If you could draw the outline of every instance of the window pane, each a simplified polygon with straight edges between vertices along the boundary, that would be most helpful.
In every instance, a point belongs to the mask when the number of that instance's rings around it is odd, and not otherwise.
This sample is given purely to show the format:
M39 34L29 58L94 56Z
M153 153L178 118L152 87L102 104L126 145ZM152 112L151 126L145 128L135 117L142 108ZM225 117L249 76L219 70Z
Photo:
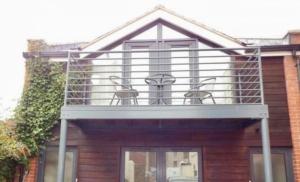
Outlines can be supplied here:
M186 90L186 91L190 89L190 82L191 78L188 78L191 76L190 69L190 64L189 53L188 48L184 47L179 47L181 48L172 48L171 57L171 73L175 78L176 76L176 84L178 85L173 85L171 86L172 94L172 98L178 98L176 99L172 99L172 104L176 105L177 104L181 105L183 102L183 92L181 92ZM187 51L174 52L179 49L179 50L186 49ZM194 68L193 68L191 69L196 69Z
M56 181L57 174L58 156L58 148L50 147L49 146L46 150L46 158L45 165L44 178L44 182L51 182ZM64 181L67 182L72 182L73 166L74 155L73 152L68 151L66 152L65 169L65 174Z
M273 178L274 182L287 182L286 175L286 170L285 165L284 154L272 154L272 162ZM254 178L254 182L264 182L264 176L263 159L263 155L261 154L253 154L253 166Z
M139 105L148 105L149 99L148 100L149 94L150 93L147 93L149 90L148 86L146 85L144 77L145 78L147 78L149 75L149 53L147 52L140 52L138 53L132 53L131 56L131 66L131 71L133 71L130 76L131 78L130 83L135 86L133 86L133 89L135 89L139 91L139 95L138 99ZM138 49L136 50L143 51L147 51L147 49Z
M167 182L197 182L198 180L198 172L199 174L198 167L198 153L196 152L166 152L166 178Z
M156 153L154 152L136 152L126 151L125 154L125 182L156 182L157 173L156 162Z

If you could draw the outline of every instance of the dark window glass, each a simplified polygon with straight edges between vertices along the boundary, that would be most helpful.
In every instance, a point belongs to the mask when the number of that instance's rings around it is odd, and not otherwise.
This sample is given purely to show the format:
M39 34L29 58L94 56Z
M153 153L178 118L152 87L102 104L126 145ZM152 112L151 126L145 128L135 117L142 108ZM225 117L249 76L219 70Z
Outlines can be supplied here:
M292 167L290 161L290 157L291 157L289 152L284 150L276 150L272 152L272 165L273 181L276 182L292 182ZM263 156L261 152L257 151L251 154L252 172L252 182L265 182L264 171Z
M45 154L43 165L43 172L44 176L42 176L42 178L43 182L51 182L56 181L57 174L58 158L58 147L47 147L44 156ZM76 155L74 150L67 150L66 154L65 165L65 172L64 181L67 182L74 182L75 180L74 176L75 172L75 167L74 169Z

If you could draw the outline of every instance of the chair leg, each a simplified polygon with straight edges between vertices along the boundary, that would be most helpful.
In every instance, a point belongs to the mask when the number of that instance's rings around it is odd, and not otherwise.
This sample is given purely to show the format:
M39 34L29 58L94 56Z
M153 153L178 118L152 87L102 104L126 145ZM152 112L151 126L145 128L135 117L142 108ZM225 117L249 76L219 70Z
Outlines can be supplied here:
M185 96L183 103L185 106L186 98Z
M116 94L114 93L112 100L111 98L110 106L111 106L115 98Z
M134 101L135 105L138 105L138 102L137 97L134 97Z
M200 104L203 104L202 100L203 99L199 98L198 97Z
M212 94L210 94L210 98L211 97L214 104L216 104L215 100Z
M116 104L117 105L118 105L120 101L119 97L118 100Z

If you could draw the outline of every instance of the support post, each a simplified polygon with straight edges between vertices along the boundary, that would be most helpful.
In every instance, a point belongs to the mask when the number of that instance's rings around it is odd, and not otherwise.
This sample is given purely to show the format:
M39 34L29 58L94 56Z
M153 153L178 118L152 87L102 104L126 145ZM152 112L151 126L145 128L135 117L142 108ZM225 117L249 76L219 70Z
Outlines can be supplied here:
M57 178L57 182L64 182L65 164L65 159L66 147L67 133L67 129L68 123L66 119L62 119L61 121L60 132L59 153L58 156L58 165Z
M163 33L162 24L160 23L158 24L157 25L157 41L159 41L163 39Z
M264 166L265 182L273 182L272 169L271 155L270 142L269 131L268 120L267 118L263 118L261 121L261 130L262 140L263 156Z

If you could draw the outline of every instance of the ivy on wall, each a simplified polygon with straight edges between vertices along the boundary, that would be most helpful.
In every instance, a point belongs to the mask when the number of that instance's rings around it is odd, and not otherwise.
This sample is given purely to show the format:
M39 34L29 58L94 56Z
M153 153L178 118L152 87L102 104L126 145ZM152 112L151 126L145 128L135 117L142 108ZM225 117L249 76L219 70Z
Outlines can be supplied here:
M60 110L63 104L64 98L64 87L65 83L64 64L65 63L49 61L41 58L32 58L26 62L27 79L25 85L22 97L15 113L15 119L17 123L16 132L20 140L27 145L30 151L33 156L37 155L39 150L51 136L51 130L60 118Z
M11 140L7 140L5 141L0 138L1 142L0 143L0 181L6 182L11 181L14 176L15 172L17 166L22 166L22 168L26 168L29 158L37 156L40 150L52 136L51 132L60 117L60 110L63 104L64 98L64 86L65 84L64 63L49 61L46 59L38 58L34 58L26 61L26 75L25 84L22 97L15 111L15 116L14 120L16 123L14 130L5 131L7 130L0 131L6 138L11 137Z

